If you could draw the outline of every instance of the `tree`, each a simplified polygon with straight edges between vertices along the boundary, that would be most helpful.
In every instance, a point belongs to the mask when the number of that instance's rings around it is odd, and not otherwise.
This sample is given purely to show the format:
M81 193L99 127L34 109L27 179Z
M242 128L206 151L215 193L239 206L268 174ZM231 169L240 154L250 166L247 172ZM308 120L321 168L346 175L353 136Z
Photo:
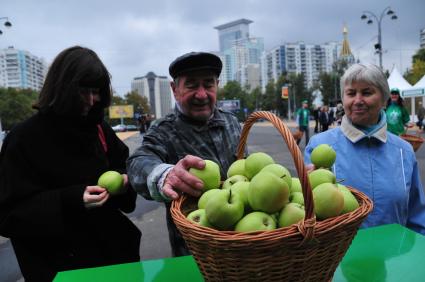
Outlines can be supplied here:
M412 69L407 71L404 76L405 76L406 80L413 85L417 83L425 74L425 49L421 48L423 49L418 50L416 54L412 56Z
M133 91L128 93L125 96L125 101L127 105L133 105L135 113L136 112L140 112L138 113L142 114L150 113L150 108L147 97L139 95L137 92Z
M28 118L35 113L35 110L31 107L37 99L38 95L36 91L30 89L0 88L0 119L2 123L3 130L9 130L18 123L23 121Z

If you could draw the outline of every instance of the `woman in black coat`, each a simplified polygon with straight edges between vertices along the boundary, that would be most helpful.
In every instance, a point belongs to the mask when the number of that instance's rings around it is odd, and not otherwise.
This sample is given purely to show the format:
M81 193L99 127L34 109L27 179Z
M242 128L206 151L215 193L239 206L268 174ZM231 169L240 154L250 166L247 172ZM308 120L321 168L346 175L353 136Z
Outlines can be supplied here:
M141 232L122 212L129 213L135 209L136 192L129 186L125 172L125 161L128 156L128 148L115 134L109 125L103 121L104 109L109 106L111 99L110 74L93 50L76 46L62 51L55 59L50 68L36 105L38 112L27 120L18 125L9 133L4 141L0 155L0 235L10 238L23 275L26 281L51 281L59 271L138 261ZM97 185L97 180L102 173L109 170L115 170L123 174L126 191L118 195L111 195L103 188Z

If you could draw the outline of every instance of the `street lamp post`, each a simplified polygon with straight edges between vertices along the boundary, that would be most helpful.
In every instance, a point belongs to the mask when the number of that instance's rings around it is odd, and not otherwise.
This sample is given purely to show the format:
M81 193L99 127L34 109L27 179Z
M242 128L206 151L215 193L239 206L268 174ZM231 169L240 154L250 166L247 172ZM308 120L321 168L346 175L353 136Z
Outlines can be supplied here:
M392 20L396 20L398 17L390 7L386 7L381 13L379 17L379 18L373 13L369 11L364 11L362 16L361 17L362 21L367 19L367 24L372 24L374 19L376 20L378 27L378 42L375 46L376 51L379 55L379 64L381 69L383 68L382 61L382 54L383 52L382 45L381 24L383 17L387 15L390 16Z
M12 25L8 18L9 17L0 17L0 21L3 20L5 20L4 25L5 27L10 28ZM3 32L0 28L0 36Z

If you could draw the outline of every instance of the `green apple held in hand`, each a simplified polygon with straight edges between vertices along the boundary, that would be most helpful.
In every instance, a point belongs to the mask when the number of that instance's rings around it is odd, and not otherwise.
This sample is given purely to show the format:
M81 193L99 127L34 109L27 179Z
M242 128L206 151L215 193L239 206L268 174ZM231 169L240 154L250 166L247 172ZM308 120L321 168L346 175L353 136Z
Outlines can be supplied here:
M323 183L336 183L336 178L334 174L329 170L325 169L316 169L309 173L308 177L310 182L311 188L314 189L319 185Z
M205 227L209 227L211 228L213 227L208 221L206 216L205 209L200 209L193 211L187 215L187 219L195 223Z
M210 199L214 197L221 189L212 189L205 191L198 200L198 209L205 209L206 205L209 200Z
M293 192L302 192L302 188L300 180L298 177L293 177L291 178L292 182L291 180L292 183L290 189L291 194Z
M99 177L97 185L106 189L111 195L115 195L120 194L125 192L124 182L124 178L123 177L119 172L113 171L106 171Z
M321 144L312 150L311 155L311 161L315 166L315 168L331 168L335 161L336 157L336 153L335 151L330 145L326 144Z
M189 172L200 179L204 184L203 190L204 192L208 190L213 189L219 188L221 178L219 165L213 161L209 160L205 160L205 165L204 169L191 168L190 167Z
M267 165L275 163L272 157L265 153L261 152L251 153L246 159L245 162L245 175L250 179L251 179Z
M268 171L273 173L280 178L286 181L288 185L289 189L291 189L292 183L292 178L290 173L288 169L283 166L279 164L270 164L266 166L260 171Z
M344 198L343 193L339 190L335 184L331 183L322 183L313 189L314 212L315 212L317 218L320 220L340 215L343 209L344 205Z
M222 189L228 189L234 184L237 182L241 181L242 182L249 182L248 178L246 176L242 175L234 175L228 178L223 182Z
M303 206L297 203L289 203L281 210L278 222L279 227L286 227L299 222L303 220L305 216L305 211Z
M250 183L248 191L248 199L249 203L253 210L258 211L262 211L271 214L278 211L288 202L289 198L289 189L287 183L282 179L278 177L274 174L268 171L264 171L257 174L253 177Z
M228 178L234 175L242 175L246 176L245 171L245 159L240 159L238 160L237 160L231 164L227 172L227 178Z
M257 212L252 212L246 215L241 219L240 219L236 225L234 230L240 232L247 232L258 231L271 230L276 229L276 223L272 216L266 213L255 211Z
M341 213L343 214L346 213L351 212L355 210L359 207L359 204L356 198L355 197L348 188L347 189L344 185L338 184L337 186L339 190L340 191L341 191L344 197L344 205Z
M290 193L289 201L292 203L297 203L304 206L304 198L302 192L294 192Z
M208 221L214 226L220 230L231 230L236 223L243 217L244 211L244 206L243 202L238 193L232 193L231 188L226 190L220 190L213 198L209 199L206 205L205 209Z

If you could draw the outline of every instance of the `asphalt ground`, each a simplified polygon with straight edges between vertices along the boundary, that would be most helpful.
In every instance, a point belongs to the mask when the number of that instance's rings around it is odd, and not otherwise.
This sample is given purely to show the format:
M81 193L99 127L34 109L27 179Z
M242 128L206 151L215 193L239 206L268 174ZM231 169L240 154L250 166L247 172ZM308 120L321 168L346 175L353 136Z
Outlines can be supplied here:
M140 254L142 260L165 258L172 256L168 240L168 234L165 221L165 209L162 203L151 201L147 201L138 195L136 210L127 216L139 227L143 234L140 247ZM288 168L292 175L296 175L296 173L293 160L285 143L281 135L273 126L270 122L257 122L250 130L247 141L247 145L249 152L255 152L260 151L270 154L274 158L276 162L281 164ZM23 281L10 241L6 238L0 236L0 282L8 282ZM126 143L129 148L131 153L140 145L142 138L138 132L124 132L116 134ZM422 183L425 183L425 146L421 146L416 154L419 166ZM296 126L294 122L284 122L293 132ZM300 144L301 151L304 151L304 138ZM313 121L310 125L310 137L313 133ZM411 134L416 134L416 128L412 128L409 132Z

